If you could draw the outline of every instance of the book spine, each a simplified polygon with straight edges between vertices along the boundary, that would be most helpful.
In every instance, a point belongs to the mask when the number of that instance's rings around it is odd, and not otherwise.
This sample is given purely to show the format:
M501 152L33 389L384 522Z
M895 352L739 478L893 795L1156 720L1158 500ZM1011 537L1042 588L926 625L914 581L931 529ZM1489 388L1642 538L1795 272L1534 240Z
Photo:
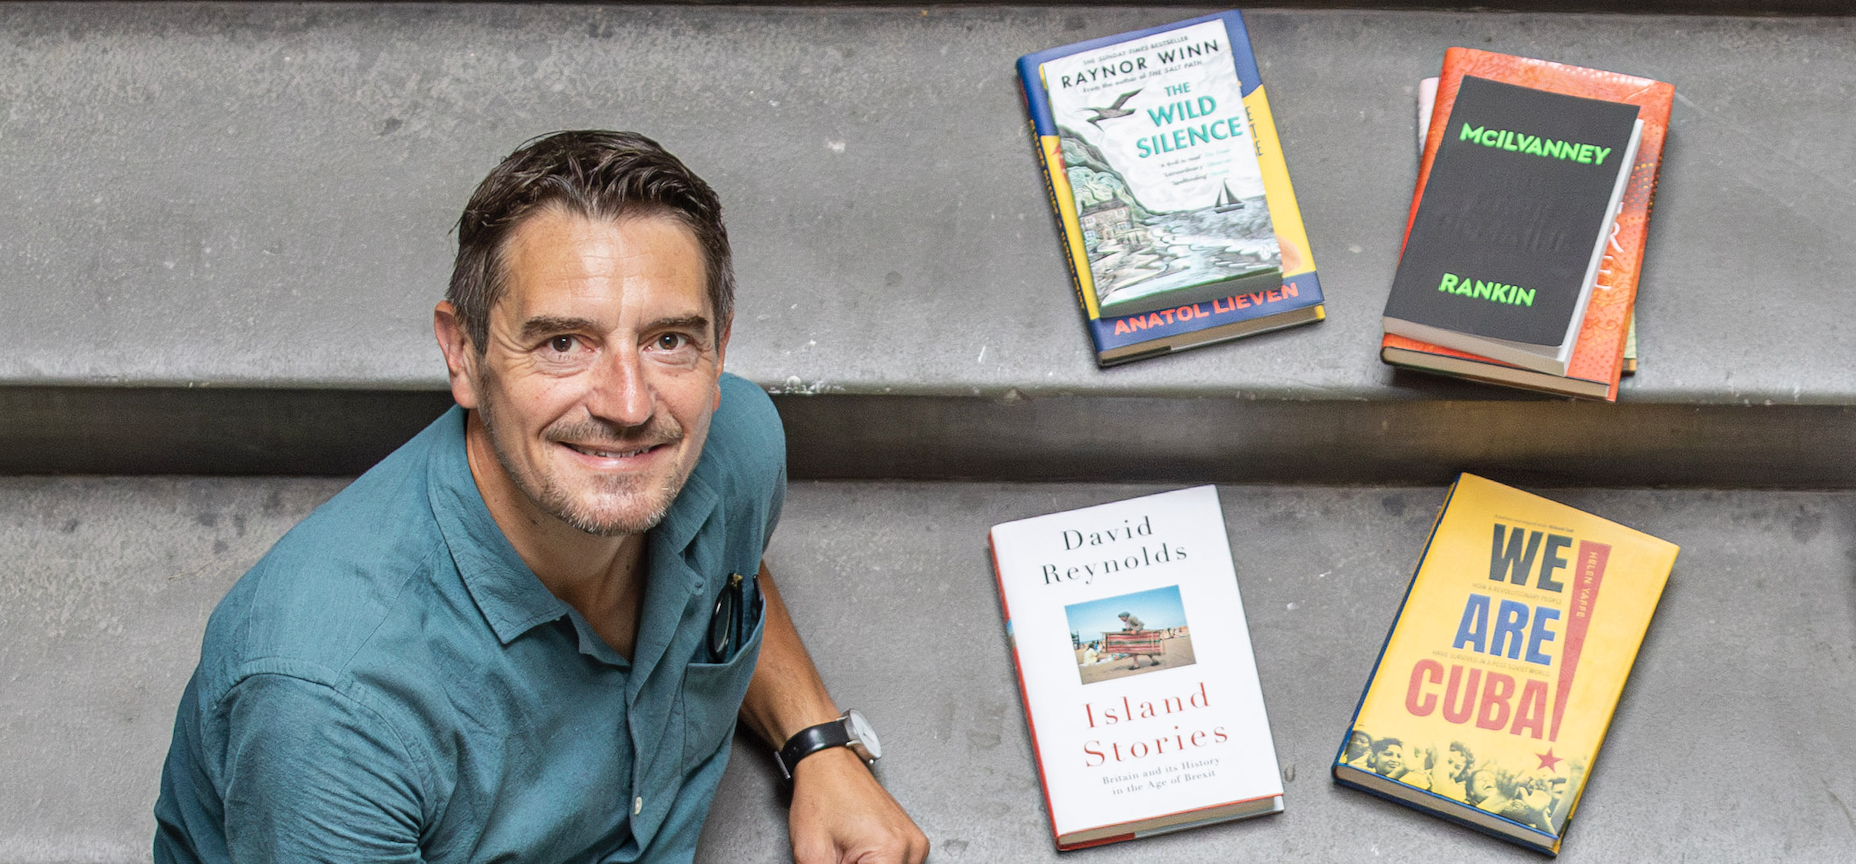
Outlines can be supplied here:
M1053 212L1058 221L1061 234L1061 256L1071 277L1071 284L1079 304L1087 315L1089 305L1077 262L1072 252L1072 246L1080 239L1074 236L1059 200L1057 187L1054 179L1053 168L1046 154L1046 142L1037 129L1037 124L1035 120L1029 122L1033 148L1045 181L1045 186ZM1060 165L1055 170L1062 171Z
M1045 58L1039 54L1019 58L1017 66L1030 123L1032 141L1052 209L1058 222L1062 257L1071 277L1071 284L1087 321L1092 324L1100 318L1079 219L1075 211L1073 192L1069 186L1054 118L1043 86L1041 66ZM1109 348L1098 335L1096 328L1089 327L1090 335L1099 359L1102 352Z
M1023 671L1023 663L1019 655L1016 637L1012 632L1010 603L1008 598L1003 570L999 564L996 540L988 536L988 551L994 568L1008 640L1026 719L1032 753L1051 826L1053 843L1063 850L1058 830L1056 814L1051 802L1049 780L1043 761L1030 699Z

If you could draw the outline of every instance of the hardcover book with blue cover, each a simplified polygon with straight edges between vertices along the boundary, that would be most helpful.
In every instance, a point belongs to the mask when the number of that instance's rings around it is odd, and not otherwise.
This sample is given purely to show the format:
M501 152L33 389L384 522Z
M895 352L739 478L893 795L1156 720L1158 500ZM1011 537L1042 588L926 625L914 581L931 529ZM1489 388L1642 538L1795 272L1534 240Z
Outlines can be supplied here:
M1232 11L1031 54L1019 59L1019 70L1052 203L1063 229L1066 257L1102 366L1323 319L1323 299L1277 135L1240 13Z

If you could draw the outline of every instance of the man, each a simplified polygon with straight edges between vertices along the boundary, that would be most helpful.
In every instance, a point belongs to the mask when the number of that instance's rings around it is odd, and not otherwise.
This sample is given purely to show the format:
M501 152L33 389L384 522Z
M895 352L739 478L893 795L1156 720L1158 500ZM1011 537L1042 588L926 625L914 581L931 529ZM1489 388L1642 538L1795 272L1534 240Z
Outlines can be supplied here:
M1406 764L1407 755L1402 740L1390 736L1379 739L1374 745L1374 771L1392 780L1397 780L1420 789L1430 789L1428 778L1422 772L1414 770Z
M1508 792L1510 799L1508 804L1500 813L1504 817L1549 833L1559 833L1553 826L1552 815L1564 786L1564 778L1557 777L1551 769L1539 768L1530 775L1519 775L1514 777L1513 790Z
M1474 755L1466 744L1459 740L1452 740L1444 752L1444 758L1434 765L1431 772L1431 791L1458 800L1465 800L1467 793L1467 780L1475 768Z
M794 784L789 829L797 861L921 862L928 842L849 746L833 706L760 559L784 499L784 441L769 399L745 381L721 374L732 313L733 271L719 203L708 186L652 141L629 133L573 132L538 138L507 158L478 187L458 225L459 250L450 288L433 321L457 406L293 529L228 594L209 621L200 663L183 696L157 807L156 861L688 861L725 763L737 714L783 753Z
M1373 770L1371 751L1373 747L1373 739L1362 730L1356 729L1351 731L1340 761L1341 763L1369 770Z
M1512 777L1503 769L1498 769L1485 767L1472 770L1467 787L1466 802L1488 812L1500 813L1508 807L1511 801L1506 790L1512 790Z
M1122 623L1124 632L1138 632L1144 630L1144 621L1137 616L1125 611L1117 614ZM1126 668L1135 669L1140 668L1140 654L1132 654L1133 665ZM1161 658L1157 655L1150 655L1151 666L1162 665Z

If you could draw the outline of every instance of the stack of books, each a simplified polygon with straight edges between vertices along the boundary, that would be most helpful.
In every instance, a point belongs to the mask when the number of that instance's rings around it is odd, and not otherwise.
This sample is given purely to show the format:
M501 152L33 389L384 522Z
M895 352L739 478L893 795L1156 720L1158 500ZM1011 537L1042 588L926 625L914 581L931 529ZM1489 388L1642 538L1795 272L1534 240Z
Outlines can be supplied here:
M1029 54L1018 61L1036 152L1061 232L1061 245L1100 365L1106 367L1321 320L1326 316L1322 291L1266 95L1241 13L1231 11Z
M1673 85L1639 77L1464 48L1451 48L1437 82L1401 261L1385 311L1381 357L1393 365L1577 397L1615 401L1634 329L1634 306L1656 177L1674 95Z

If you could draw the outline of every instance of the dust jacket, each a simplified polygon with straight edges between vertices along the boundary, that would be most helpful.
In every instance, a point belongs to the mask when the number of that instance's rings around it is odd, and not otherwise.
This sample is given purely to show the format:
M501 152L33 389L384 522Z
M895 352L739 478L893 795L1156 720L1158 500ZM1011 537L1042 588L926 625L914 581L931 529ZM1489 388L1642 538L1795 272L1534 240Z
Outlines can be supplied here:
M1241 15L1233 11L1034 53L1017 61L1038 156L1063 236L1063 252L1102 366L1323 319L1322 295L1279 141Z
M1010 640L1055 843L1064 851L1280 811L1283 789L1217 494L1210 485L998 524L990 530L990 543Z
M1382 339L1381 357L1389 364L1571 396L1616 401L1621 376L1635 372L1634 309L1647 241L1648 224L1675 92L1672 84L1636 76L1556 62L1459 47L1448 48L1440 77L1421 83L1419 110L1420 177L1412 208L1413 216L1445 128L1431 120L1448 113L1462 78L1468 75L1572 95L1639 105L1643 129L1630 178L1609 234L1565 376L1555 376L1417 340L1389 334ZM1432 99L1441 104L1441 112L1433 112Z
M1557 854L1679 549L1671 543L1555 502L1465 473L1450 490L1333 764L1334 780L1549 854Z
M1565 374L1603 254L1606 237L1627 187L1642 129L1636 105L1567 95L1465 75L1456 89L1438 149L1426 152L1431 164L1406 240L1383 318L1385 332L1430 342L1555 375Z

